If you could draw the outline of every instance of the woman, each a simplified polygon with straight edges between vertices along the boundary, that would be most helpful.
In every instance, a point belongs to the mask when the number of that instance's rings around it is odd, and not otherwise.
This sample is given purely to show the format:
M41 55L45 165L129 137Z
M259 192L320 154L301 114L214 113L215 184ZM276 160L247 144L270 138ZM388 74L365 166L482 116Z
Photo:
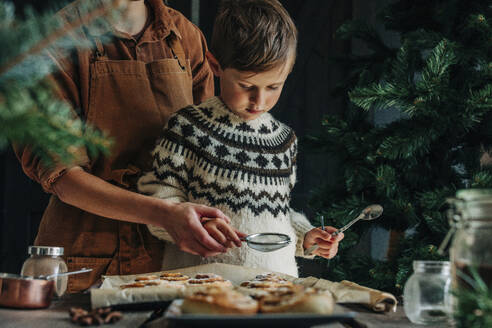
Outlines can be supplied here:
M217 209L189 203L177 204L133 192L135 182L140 172L151 168L150 150L167 118L176 110L192 103L199 103L213 95L213 76L205 57L207 46L201 31L178 12L164 5L162 0L130 1L122 17L114 24L102 19L91 22L75 33L72 37L93 43L93 48L77 49L70 52L53 48L47 50L59 69L51 78L56 84L59 95L71 104L75 112L84 120L109 134L115 140L110 155L91 158L85 149L76 149L77 161L69 166L59 163L49 167L44 166L28 147L16 145L15 151L27 175L41 184L45 191L53 194L43 216L35 242L36 245L60 246L65 247L65 259L71 272L85 266L93 269L92 273L71 276L68 285L68 292L81 291L93 285L102 274L133 274L160 270L163 245L147 231L145 223L164 227L182 250L203 256L211 256L228 250L209 235L198 220L202 217L218 217L229 222L228 218ZM67 24L80 18L82 0L78 0L57 13Z

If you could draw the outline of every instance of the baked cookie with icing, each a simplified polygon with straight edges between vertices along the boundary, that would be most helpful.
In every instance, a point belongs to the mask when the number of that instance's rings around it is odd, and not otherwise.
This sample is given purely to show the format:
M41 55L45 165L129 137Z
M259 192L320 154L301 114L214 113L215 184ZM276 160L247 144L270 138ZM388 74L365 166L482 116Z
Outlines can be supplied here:
M185 284L190 278L190 277L181 273L167 273L165 272L160 274L159 279L166 282L175 283Z
M198 273L192 278L186 281L186 285L187 293L193 293L193 292L211 287L232 288L233 286L231 281L225 279L219 275L211 273Z
M181 310L183 313L206 314L237 314L248 315L256 314L258 311L258 302L250 297L234 290L230 288L219 287L215 286L208 286L185 297L181 306Z
M285 291L294 289L295 288L293 283L276 275L272 273L258 275L253 279L246 281L242 282L238 288L239 291L252 297L256 299L259 299L268 295L272 292L283 290Z
M262 313L305 313L328 314L333 313L334 305L334 301L330 292L328 291L312 288L303 288L303 286L298 285L293 289L287 289L271 292L267 295L259 299L259 311Z

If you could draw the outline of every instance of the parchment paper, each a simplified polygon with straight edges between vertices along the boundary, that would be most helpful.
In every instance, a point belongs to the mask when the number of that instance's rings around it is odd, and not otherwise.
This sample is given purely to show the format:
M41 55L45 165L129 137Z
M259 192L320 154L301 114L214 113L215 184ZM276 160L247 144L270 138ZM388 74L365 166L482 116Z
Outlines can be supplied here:
M396 311L397 301L392 294L369 288L348 281L334 282L314 277L298 278L288 275L280 273L275 273L282 277L297 284L301 284L307 287L312 287L329 290L337 303L353 303L360 304L376 312L381 312ZM162 286L153 286L142 288L137 288L119 289L120 284L132 283L136 277L141 275L111 276L103 276L103 282L100 288L91 290L91 300L92 308L121 304L166 301L182 296L182 292L171 290ZM248 280L253 279L256 275L271 272L270 270L261 269L220 263L213 263L167 271L165 272L180 272L191 277L198 273L215 273L230 281L237 286L242 282ZM158 275L162 272L146 273L145 275L155 274Z

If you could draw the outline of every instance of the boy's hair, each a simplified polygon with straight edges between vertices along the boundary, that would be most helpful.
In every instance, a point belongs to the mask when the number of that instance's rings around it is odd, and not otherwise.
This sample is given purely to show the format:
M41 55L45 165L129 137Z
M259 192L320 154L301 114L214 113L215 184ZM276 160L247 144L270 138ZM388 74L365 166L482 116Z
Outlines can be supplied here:
M218 61L222 69L231 68L242 71L261 72L268 70L292 57L292 66L295 60L297 44L297 28L288 13L278 0L222 0L215 20L210 50Z

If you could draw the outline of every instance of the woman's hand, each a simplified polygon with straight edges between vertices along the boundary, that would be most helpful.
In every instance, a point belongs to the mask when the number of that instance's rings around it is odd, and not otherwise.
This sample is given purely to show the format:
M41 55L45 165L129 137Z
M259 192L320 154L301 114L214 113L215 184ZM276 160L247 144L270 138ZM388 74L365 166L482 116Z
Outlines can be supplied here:
M213 219L205 218L201 220L204 227L211 236L218 242L222 245L227 248L231 248L235 246L240 247L242 242L241 242L240 238L247 236L243 233L234 228L224 220L222 220L217 218Z
M335 236L330 235L338 230L330 226L326 226L324 231L321 227L315 228L306 233L303 245L304 249L308 248L317 243L319 247L311 253L328 259L332 258L337 254L339 242L344 238L343 232Z
M234 230L229 224L230 219L217 209L202 205L186 202L184 203L174 203L160 222L160 223L172 237L178 247L182 250L189 253L206 257L215 255L226 252L228 248L233 247L226 241L231 241L240 246L241 242L238 235L242 236L243 234ZM202 218L209 218L211 217L216 218L214 225L210 224L208 228L204 227L202 223Z

